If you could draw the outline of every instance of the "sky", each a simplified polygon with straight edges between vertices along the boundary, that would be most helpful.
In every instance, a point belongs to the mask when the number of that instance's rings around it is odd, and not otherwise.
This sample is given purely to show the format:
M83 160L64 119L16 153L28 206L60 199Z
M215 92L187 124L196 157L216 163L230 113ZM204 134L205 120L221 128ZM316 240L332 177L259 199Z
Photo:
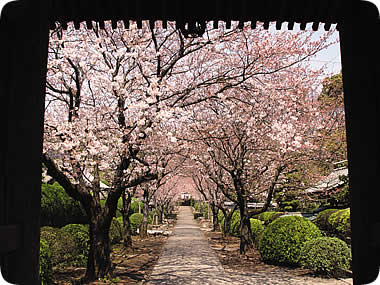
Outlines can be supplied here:
M326 49L316 54L316 57L311 61L313 66L317 69L325 65L325 73L331 75L336 74L341 71L341 58L339 42L332 45ZM319 29L313 33L312 40L316 40L322 35L327 32L324 29L323 24L320 24ZM333 42L339 39L339 32L335 31L332 36L330 40ZM299 31L300 24L295 23L293 30L295 32ZM270 25L269 31L275 31L275 25ZM282 30L287 30L287 21L282 26ZM306 30L311 30L311 23L306 25ZM333 29L337 26L332 24L330 29Z

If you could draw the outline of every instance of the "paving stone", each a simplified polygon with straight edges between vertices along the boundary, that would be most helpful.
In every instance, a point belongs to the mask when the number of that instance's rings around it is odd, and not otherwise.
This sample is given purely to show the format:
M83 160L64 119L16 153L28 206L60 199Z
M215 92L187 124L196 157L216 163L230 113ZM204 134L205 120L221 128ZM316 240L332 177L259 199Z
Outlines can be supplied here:
M341 280L331 279L316 278L301 276L294 276L282 268L279 268L270 272L253 272L250 274L224 269L214 251L210 246L207 240L194 220L190 207L179 207L178 220L172 234L169 238L157 263L153 270L149 280L146 284L237 284L246 284L271 285L278 284L323 285L343 285L352 284L352 279Z

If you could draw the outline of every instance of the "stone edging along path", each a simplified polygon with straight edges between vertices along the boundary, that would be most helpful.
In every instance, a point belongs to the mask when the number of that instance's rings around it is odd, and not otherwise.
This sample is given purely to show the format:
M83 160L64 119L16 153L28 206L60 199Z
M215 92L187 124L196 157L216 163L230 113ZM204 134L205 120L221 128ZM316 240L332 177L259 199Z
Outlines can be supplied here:
M255 272L251 274L237 272L232 270L225 270L222 266L217 256L211 247L195 221L190 207L179 207L179 212L177 218L177 222L172 234L167 241L160 257L149 279L146 284L250 284L270 285L277 284L298 284L307 285L311 284L342 285L352 284L352 279L348 281L344 281L333 279L326 279L301 276L294 276L279 267L270 272Z

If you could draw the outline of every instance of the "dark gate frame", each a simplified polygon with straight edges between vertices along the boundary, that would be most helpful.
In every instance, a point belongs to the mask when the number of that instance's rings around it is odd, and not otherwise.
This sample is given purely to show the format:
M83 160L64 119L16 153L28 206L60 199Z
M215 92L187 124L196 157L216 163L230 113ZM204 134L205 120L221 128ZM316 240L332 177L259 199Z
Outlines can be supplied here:
M377 10L371 3L352 0L265 0L261 1L239 0L195 0L190 1L168 0L143 1L139 0L22 0L6 4L2 12L0 22L0 103L0 129L3 145L0 151L0 264L3 277L11 283L24 284L39 284L39 241L41 178L41 161L43 126L45 81L48 37L48 30L57 20L64 24L72 20L77 24L82 21L91 20L102 22L106 20L175 20L180 23L208 20L219 20L228 22L232 20L249 21L276 22L278 27L284 21L301 23L301 29L307 22L332 24L338 22L341 44L342 66L344 83L351 205L352 241L354 284L368 283L376 279L380 264L380 212L378 208L378 149L377 138L379 131L378 119L380 70L378 53L379 17Z

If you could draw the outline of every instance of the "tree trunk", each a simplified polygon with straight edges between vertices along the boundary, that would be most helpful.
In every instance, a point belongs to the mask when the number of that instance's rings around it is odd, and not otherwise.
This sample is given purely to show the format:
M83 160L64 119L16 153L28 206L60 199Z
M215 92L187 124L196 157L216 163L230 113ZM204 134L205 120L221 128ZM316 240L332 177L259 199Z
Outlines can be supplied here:
M232 216L234 211L232 210L230 211L226 210L224 211L223 212L224 216L223 233L224 236L230 236L231 220Z
M88 258L86 274L82 280L86 283L97 280L99 278L103 278L112 275L112 265L110 257L111 249L109 235L109 228L99 219L91 219L90 224L89 234L90 240L90 246Z
M250 220L248 213L248 211L247 202L245 198L244 201L241 202L239 206L240 210L240 254L245 254L248 248L252 247L253 243L253 238L251 229Z
M143 220L141 225L139 231L140 238L146 238L147 236L148 223L149 211L149 205L148 193L144 193L144 197L143 212Z
M162 224L163 222L163 209L159 208L158 211L158 216L159 224Z
M212 216L213 216L212 220L213 226L213 230L211 231L217 231L218 223L219 225L218 216L218 208L213 202L212 205Z
M128 191L127 198L126 200L124 194L122 199L123 205L123 243L125 247L132 247L132 232L129 219L129 213L131 202L132 195Z

